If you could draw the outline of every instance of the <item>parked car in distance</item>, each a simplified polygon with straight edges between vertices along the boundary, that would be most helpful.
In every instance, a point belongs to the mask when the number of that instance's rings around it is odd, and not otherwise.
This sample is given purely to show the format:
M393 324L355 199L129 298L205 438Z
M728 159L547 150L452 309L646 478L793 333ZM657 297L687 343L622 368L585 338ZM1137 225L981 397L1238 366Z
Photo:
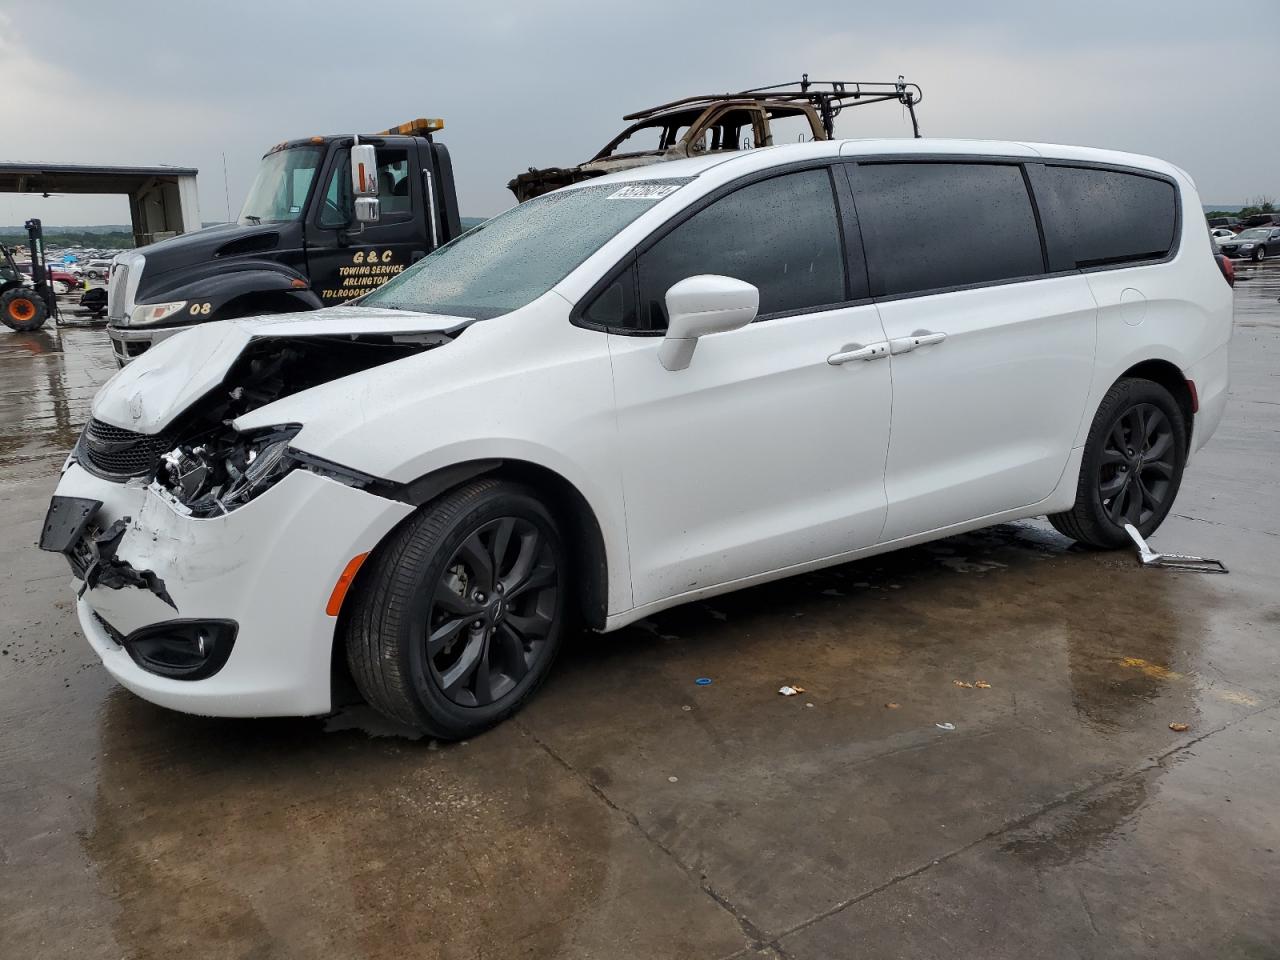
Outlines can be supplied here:
M1218 249L1225 255L1233 258L1248 259L1255 261L1261 261L1274 254L1280 253L1280 227L1254 227L1241 232L1229 240L1225 240L1218 244Z
M1017 518L1046 515L1065 536L1095 548L1129 547L1125 523L1149 536L1172 508L1186 464L1217 428L1227 397L1233 295L1197 217L1201 202L1185 172L1160 160L1086 148L976 141L821 141L673 161L614 173L532 199L470 230L352 304L315 312L200 325L149 350L105 384L55 490L40 544L69 558L80 625L110 674L141 697L178 710L225 717L327 713L336 667L384 714L444 738L469 737L515 712L543 681L572 622L610 631L677 604Z
M1233 239L1236 235L1233 231L1225 227L1216 227L1211 229L1210 233L1215 245L1219 245L1223 242Z
M1212 228L1222 227L1236 230L1240 229L1240 222L1238 218L1232 217L1216 217L1207 219L1208 225Z
M1241 224L1241 229L1247 229L1256 227L1275 226L1280 226L1280 213L1260 213L1248 217L1243 220Z
M46 272L50 283L56 295L63 295L68 293L79 285L77 277L60 267L46 266ZM27 282L31 282L32 272L32 265L28 262L18 264L18 268L24 276Z
M112 262L112 259L94 259L88 261L84 267L84 275L92 280L105 280L109 273Z

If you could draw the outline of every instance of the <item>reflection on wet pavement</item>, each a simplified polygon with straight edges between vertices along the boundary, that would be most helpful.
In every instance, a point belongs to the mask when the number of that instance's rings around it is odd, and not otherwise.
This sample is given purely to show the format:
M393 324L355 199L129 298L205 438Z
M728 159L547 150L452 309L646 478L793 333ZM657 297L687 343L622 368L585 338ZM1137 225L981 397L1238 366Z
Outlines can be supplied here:
M1233 398L1223 428L1190 469L1176 511L1152 546L1224 558L1227 578L1141 569L1130 555L1079 551L1041 522L1010 524L679 608L612 635L575 637L544 690L518 719L465 745L412 738L358 706L318 720L221 721L175 715L137 700L107 679L77 631L62 561L31 548L55 473L113 363L101 329L0 337L0 513L10 534L0 576L6 619L0 657L0 955L20 957L785 957L1280 956L1280 749L1280 471L1280 264L1240 268ZM803 696L778 697L782 683L804 686Z

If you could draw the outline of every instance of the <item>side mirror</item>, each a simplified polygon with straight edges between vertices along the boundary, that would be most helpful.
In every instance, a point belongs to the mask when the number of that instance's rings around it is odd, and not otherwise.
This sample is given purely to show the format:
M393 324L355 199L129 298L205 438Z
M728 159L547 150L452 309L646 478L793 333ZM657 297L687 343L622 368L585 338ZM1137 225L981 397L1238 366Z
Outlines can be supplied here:
M380 203L378 197L378 184L376 150L373 145L356 143L350 150L350 167L355 221L362 224L379 221L380 216Z
M729 277L714 275L698 275L680 281L668 289L665 298L669 320L666 333L658 353L659 360L667 370L673 371L688 368L699 337L735 330L745 326L755 319L759 305L759 291L755 286Z

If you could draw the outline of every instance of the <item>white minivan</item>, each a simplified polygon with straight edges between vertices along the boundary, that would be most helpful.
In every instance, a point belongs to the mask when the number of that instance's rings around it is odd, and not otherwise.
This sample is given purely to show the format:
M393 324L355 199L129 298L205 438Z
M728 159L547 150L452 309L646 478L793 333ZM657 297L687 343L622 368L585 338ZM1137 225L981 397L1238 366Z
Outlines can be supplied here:
M82 628L109 671L138 696L178 710L217 716L312 715L331 710L334 678L346 672L377 710L442 737L466 737L499 721L524 703L546 675L571 621L607 632L675 604L1016 518L1046 515L1063 534L1097 549L1124 545L1124 522L1149 535L1169 512L1188 460L1215 430L1226 402L1233 294L1213 254L1193 183L1182 169L1149 158L1076 147L936 140L854 140L733 151L628 170L546 194L485 222L350 306L204 325L156 346L105 384L57 486L40 544L70 558Z

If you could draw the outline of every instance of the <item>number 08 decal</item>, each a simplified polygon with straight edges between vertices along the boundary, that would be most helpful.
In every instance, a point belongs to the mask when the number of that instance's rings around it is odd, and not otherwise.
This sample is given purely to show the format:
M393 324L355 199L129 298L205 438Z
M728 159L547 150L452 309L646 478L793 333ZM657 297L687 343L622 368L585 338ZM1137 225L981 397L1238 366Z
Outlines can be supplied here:
M195 316L206 316L210 314L211 310L211 302L205 302L203 303L194 303L190 306L189 311L190 315Z

